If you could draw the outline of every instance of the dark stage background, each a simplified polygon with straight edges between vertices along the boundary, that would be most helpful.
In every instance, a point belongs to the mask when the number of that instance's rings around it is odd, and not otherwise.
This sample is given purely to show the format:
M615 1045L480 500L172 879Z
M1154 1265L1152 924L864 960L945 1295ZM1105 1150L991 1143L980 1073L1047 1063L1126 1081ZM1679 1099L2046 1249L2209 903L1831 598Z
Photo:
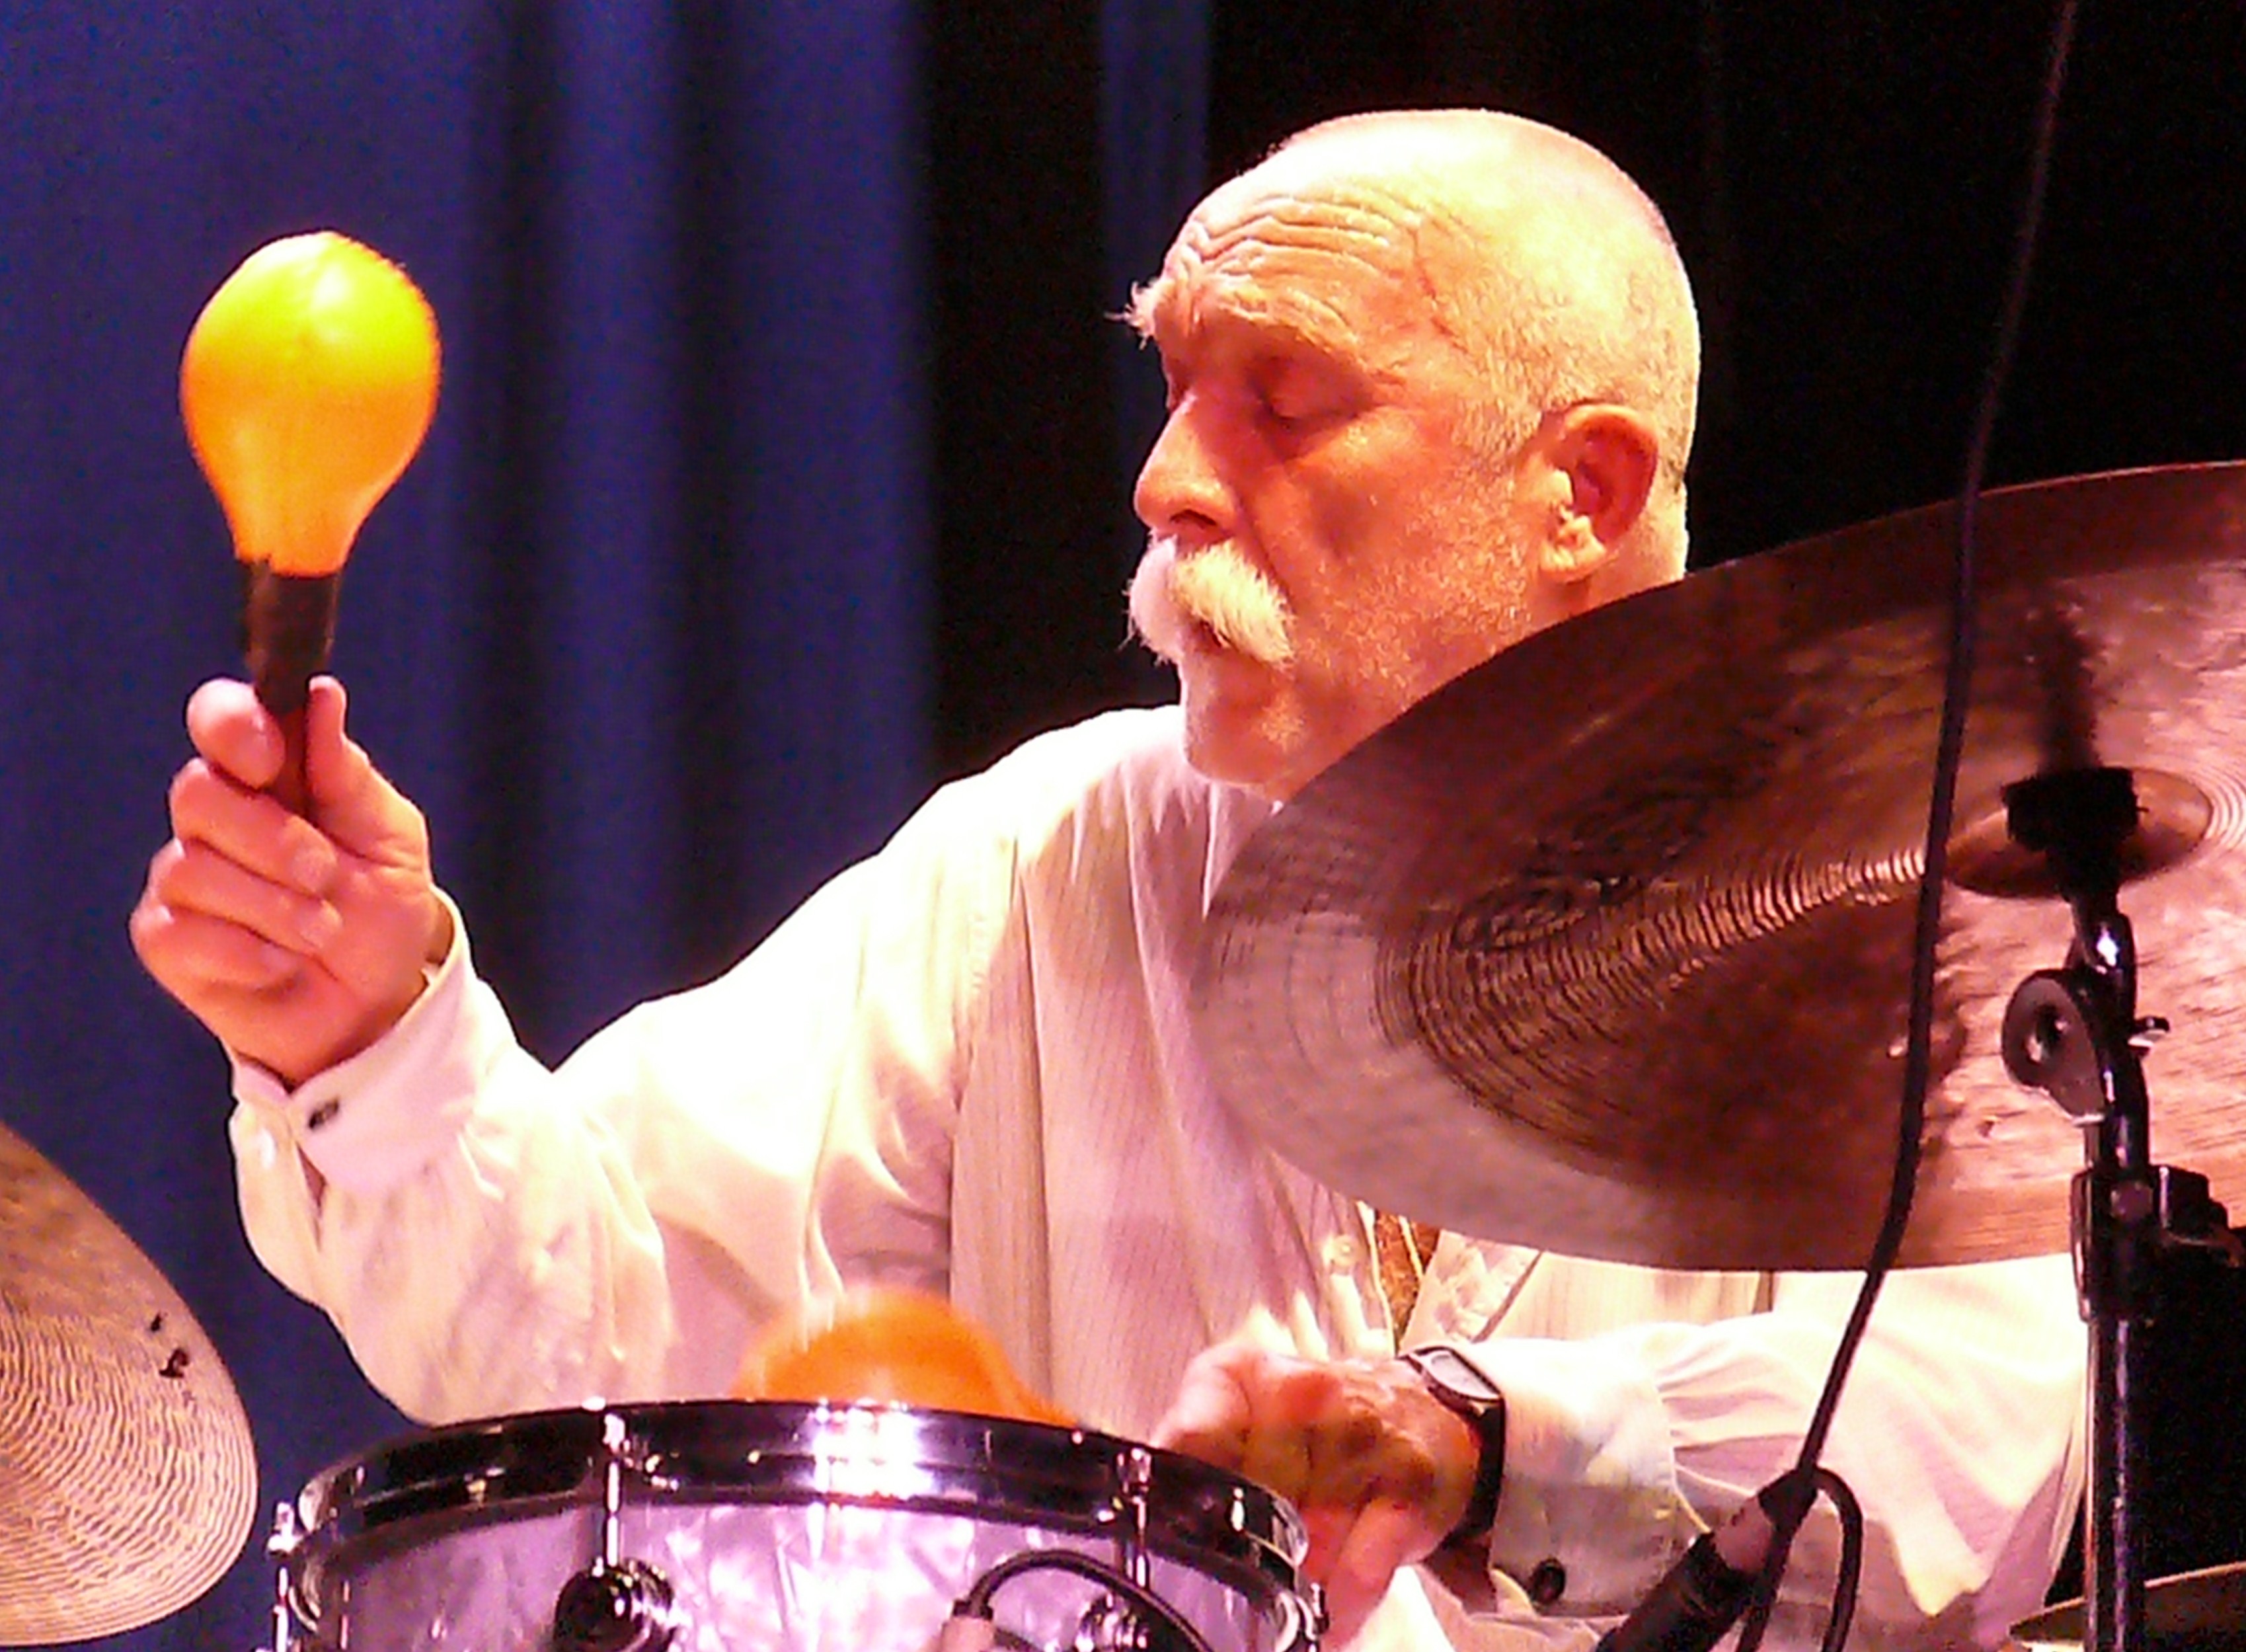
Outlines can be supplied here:
M267 1505L403 1423L359 1382L325 1322L256 1271L231 1211L222 1062L133 965L123 921L157 842L186 693L234 659L234 586L221 522L180 437L174 400L178 351L200 303L239 258L270 236L331 224L398 257L431 293L446 335L446 388L429 448L368 527L347 582L339 654L360 736L432 816L440 870L532 1047L556 1056L630 1000L714 973L834 867L870 848L929 785L1059 720L1163 686L1124 646L1119 596L1135 550L1127 478L1160 408L1154 370L1107 321L1202 186L1317 116L1392 103L1493 102L1565 125L1608 149L1664 203L1699 283L1710 352L1693 508L1703 564L1932 500L1954 488L2021 182L2049 9L2011 0L1938 5L1198 0L774 0L755 5L323 0L92 9L78 0L0 0L0 1118L75 1177L185 1292L239 1382L257 1436ZM1995 452L1995 481L2246 454L2246 14L2234 0L2087 7L2020 365ZM2194 1268L2161 1331L2154 1569L2246 1557L2240 1289ZM263 1562L247 1558L209 1600L116 1646L240 1649L262 1632Z

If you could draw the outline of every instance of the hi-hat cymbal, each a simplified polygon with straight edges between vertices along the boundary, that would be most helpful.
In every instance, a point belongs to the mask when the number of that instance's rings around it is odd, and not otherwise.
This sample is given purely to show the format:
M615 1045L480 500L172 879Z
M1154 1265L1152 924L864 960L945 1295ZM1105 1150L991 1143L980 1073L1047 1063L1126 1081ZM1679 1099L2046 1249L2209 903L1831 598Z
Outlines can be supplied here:
M1954 508L1903 515L1694 576L1538 633L1421 703L1315 782L1255 835L1218 891L1194 997L1217 1082L1277 1150L1343 1190L1416 1219L1576 1254L1671 1266L1827 1268L1861 1265L1884 1205L1899 1102L1913 924L1946 655ZM2086 477L1987 495L1980 509L1980 641L1942 932L1932 1089L1906 1262L1950 1262L2065 1250L2068 1182L2084 1158L2076 1126L2003 1069L1998 1029L2018 982L2066 960L2072 919L2004 833L2000 787L2036 773L2105 763L2134 770L2143 816L2120 901L2139 937L2141 1010L2175 1024L2147 1060L2156 1160L2203 1172L2234 1205L2246 1194L2246 464Z
M0 1647L52 1645L122 1632L161 1618L204 1593L242 1551L255 1509L257 1480L249 1428L232 1382L185 1303L131 1241L79 1189L4 1126L0 1126Z
M2145 1646L2151 1652L2246 1652L2246 1564L2235 1563L2158 1580L2146 1586ZM2084 1604L2079 1599L2048 1609L2015 1627L2013 1639L2032 1649L2080 1648L2085 1639Z

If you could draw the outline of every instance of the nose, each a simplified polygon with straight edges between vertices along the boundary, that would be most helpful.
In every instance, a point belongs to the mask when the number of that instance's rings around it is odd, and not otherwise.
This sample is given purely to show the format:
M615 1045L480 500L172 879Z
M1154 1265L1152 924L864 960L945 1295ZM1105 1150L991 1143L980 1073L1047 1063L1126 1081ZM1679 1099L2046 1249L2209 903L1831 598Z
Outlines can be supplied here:
M1210 448L1204 427L1207 410L1197 395L1189 391L1174 407L1143 464L1134 488L1133 509L1141 521L1151 531L1170 535L1188 547L1215 543L1232 535L1232 501Z

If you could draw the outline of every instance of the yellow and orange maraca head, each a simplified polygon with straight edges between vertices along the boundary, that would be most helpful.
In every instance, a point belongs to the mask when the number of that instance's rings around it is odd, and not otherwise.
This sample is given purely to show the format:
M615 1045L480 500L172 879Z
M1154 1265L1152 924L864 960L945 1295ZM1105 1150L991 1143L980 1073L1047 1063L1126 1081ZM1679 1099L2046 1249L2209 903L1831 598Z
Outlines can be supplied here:
M323 231L277 240L252 253L209 299L189 336L182 359L180 398L190 442L227 515L238 558L284 575L313 577L338 571L367 515L410 461L432 420L439 382L439 339L432 309L414 283L380 255L341 235Z

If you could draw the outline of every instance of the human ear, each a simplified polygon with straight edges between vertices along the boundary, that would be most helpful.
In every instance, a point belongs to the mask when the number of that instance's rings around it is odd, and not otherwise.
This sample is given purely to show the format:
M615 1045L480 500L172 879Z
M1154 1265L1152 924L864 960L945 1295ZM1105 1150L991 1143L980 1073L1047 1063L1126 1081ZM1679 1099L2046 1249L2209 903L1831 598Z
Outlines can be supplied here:
M1643 515L1657 474L1660 445L1649 420L1630 409L1607 404L1585 404L1567 410L1538 435L1539 461L1546 469L1544 493L1552 503L1552 517L1544 542L1541 567L1547 577L1561 584L1578 584L1607 565Z

